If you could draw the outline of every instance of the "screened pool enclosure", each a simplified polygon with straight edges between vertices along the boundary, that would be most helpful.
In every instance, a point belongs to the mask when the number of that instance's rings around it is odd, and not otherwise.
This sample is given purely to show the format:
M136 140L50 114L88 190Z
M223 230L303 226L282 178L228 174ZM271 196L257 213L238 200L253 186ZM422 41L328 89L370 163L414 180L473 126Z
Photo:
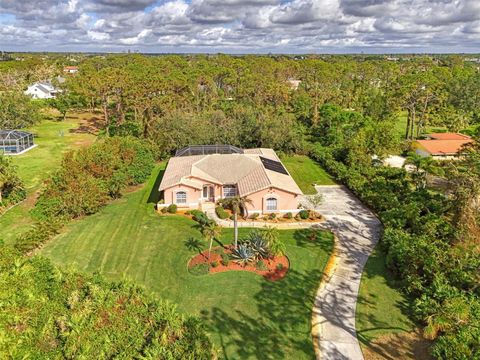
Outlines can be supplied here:
M28 150L34 146L34 142L33 135L29 132L17 130L0 130L0 154L12 155L21 153Z

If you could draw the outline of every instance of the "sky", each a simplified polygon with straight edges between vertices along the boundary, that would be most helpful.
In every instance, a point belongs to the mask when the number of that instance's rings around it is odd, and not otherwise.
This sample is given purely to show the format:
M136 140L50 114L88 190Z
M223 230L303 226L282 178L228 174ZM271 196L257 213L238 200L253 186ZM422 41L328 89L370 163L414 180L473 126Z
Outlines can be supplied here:
M85 51L112 52L135 51L155 53L167 52L234 53L425 53L480 52L480 0L0 0L0 51Z

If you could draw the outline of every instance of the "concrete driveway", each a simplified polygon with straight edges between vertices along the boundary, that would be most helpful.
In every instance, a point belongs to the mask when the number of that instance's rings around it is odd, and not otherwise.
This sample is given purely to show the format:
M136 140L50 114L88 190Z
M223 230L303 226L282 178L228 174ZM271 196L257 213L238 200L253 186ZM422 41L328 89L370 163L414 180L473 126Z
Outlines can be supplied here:
M336 234L338 238L335 254L331 262L331 266L317 293L313 313L313 326L317 352L317 356L321 359L337 360L350 359L358 360L363 358L359 343L357 339L355 327L355 313L357 299L363 268L379 238L381 230L381 224L371 211L362 204L352 193L342 186L316 186L317 191L323 195L323 204L317 209L326 219L325 226Z

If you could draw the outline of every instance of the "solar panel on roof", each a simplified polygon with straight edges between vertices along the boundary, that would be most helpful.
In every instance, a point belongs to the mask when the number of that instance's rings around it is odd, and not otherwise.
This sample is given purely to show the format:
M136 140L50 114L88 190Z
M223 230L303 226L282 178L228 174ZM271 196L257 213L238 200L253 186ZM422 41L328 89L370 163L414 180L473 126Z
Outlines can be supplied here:
M260 156L260 161L261 159L262 163L266 169L277 172L283 174L288 175L288 173L284 166L283 166L281 162L276 161Z

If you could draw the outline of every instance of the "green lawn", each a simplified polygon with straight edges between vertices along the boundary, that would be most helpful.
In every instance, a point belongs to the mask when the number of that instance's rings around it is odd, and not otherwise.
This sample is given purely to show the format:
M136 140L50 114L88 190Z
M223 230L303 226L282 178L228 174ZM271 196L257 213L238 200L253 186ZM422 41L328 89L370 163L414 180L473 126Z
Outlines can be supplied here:
M411 332L415 330L415 325L409 318L408 300L402 294L399 290L395 288L393 279L386 268L384 262L384 255L378 248L370 257L363 272L356 312L356 325L358 338L363 346L368 346L371 341L380 336L401 332Z
M306 194L316 194L313 184L322 185L333 185L335 183L331 176L316 162L307 156L299 155L292 156L284 156L281 160L302 191Z
M38 146L31 150L21 155L11 157L13 163L17 166L19 175L24 182L27 190L28 197L26 201L18 205L0 217L0 228L2 229L0 237L7 243L11 242L33 222L28 213L34 202L34 195L48 177L60 164L63 154L70 149L75 148L93 142L95 137L90 134L75 131L79 125L80 116L74 116L64 121L46 120L28 130L32 132L36 135L35 142Z
M291 263L291 268L286 278L276 282L268 282L256 274L245 272L231 272L200 276L191 275L187 270L187 260L199 251L194 247L198 241L202 249L207 248L194 221L180 216L161 216L153 211L156 193L151 190L162 167L158 167L145 188L130 194L104 208L101 212L73 223L60 235L45 246L41 253L61 265L71 265L79 269L92 272L99 271L111 279L129 278L145 286L160 297L177 303L180 310L200 316L205 319L213 339L224 358L291 359L312 359L314 355L310 332L313 301L322 273L333 244L332 234L321 233L317 242L307 240L308 230L288 230L280 232L281 239L285 242ZM233 235L232 229L223 229L222 243L230 242ZM249 229L240 229L240 235L245 234Z

